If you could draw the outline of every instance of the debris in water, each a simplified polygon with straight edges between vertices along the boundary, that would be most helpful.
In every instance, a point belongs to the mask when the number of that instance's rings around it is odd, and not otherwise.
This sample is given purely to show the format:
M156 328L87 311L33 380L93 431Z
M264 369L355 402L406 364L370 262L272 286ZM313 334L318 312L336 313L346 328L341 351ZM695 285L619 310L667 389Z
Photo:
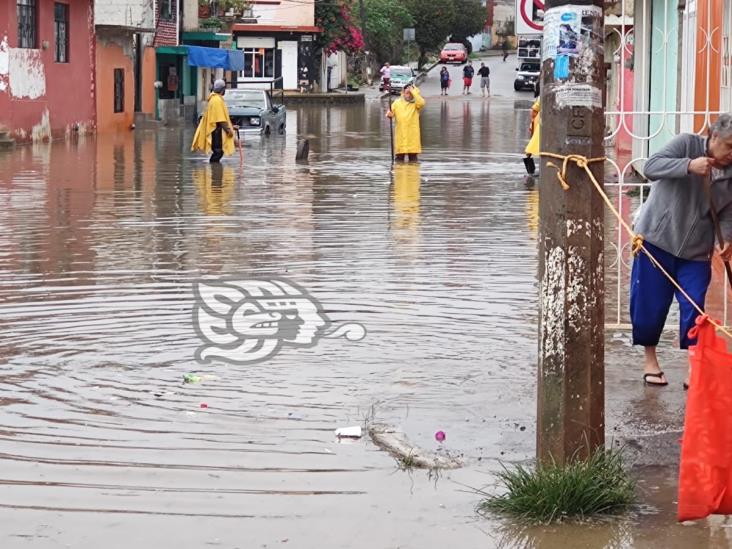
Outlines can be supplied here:
M184 383L188 383L190 384L197 383L201 382L203 378L200 376L195 374L189 373L183 375L183 379Z
M341 438L352 438L357 439L362 437L362 431L361 426L352 426L350 427L344 427L336 429L335 433L336 437Z
M208 408L208 404L206 403L201 403L200 406L200 408L204 409Z
M446 436L444 432L442 431L437 431L435 434L435 438L438 442L442 442L445 440Z

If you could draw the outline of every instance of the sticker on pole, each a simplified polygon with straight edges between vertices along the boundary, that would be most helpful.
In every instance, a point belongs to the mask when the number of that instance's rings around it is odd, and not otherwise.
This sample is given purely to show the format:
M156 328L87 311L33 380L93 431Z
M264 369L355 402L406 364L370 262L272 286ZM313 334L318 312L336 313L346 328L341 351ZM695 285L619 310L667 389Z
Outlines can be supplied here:
M515 31L517 35L528 34L541 34L543 30L544 9L545 8L543 0L516 0L516 4Z
M584 50L591 47L593 42L601 35L602 15L602 9L596 6L570 5L564 5L548 9L543 19L544 37L542 60L555 59L561 56L572 57L579 57Z
M555 100L558 108L569 107L602 108L602 94L601 90L589 84L569 83L555 87Z

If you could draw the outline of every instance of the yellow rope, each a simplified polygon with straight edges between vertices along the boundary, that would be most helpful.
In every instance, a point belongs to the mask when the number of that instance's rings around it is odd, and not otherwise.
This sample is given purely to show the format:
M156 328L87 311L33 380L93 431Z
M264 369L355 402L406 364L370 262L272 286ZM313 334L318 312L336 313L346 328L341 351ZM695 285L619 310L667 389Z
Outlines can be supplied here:
M676 289L684 296L700 315L707 316L702 308L696 303L648 250L645 246L643 236L634 232L630 226L621 216L590 169L589 164L606 161L606 157L591 158L589 159L582 155L573 154L567 155L561 155L553 153L541 152L540 156L562 160L561 168L552 162L547 162L547 166L555 168L557 172L557 179L562 187L566 192L570 188L567 182L567 169L570 162L576 164L580 169L584 169L590 180L610 210L631 238L633 255L637 255L641 250L650 260L669 280ZM732 339L732 333L719 323L709 317L707 317L710 323L723 333Z

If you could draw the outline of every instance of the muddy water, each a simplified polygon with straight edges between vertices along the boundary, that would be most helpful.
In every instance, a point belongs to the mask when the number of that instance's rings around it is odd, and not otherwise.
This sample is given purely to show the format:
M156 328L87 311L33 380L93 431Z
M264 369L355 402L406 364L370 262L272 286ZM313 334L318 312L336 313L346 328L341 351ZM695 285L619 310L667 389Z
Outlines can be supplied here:
M377 101L362 107L291 110L286 137L246 139L243 169L235 156L218 171L188 151L190 128L24 148L0 156L0 457L0 538L3 547L406 547L440 547L459 539L461 547L553 547L581 539L583 547L652 547L649 527L667 547L716 546L727 531L719 525L673 526L673 506L654 505L624 522L547 531L525 530L473 513L479 497L466 488L490 485L498 460L521 461L533 455L537 191L522 177L519 150L528 116L511 102L432 99L423 116L424 154L418 166L399 166L390 174L388 130ZM360 321L369 333L360 343L327 338L311 349L284 348L278 356L256 366L198 365L192 357L200 343L192 324L193 280L222 277L289 277L319 298L332 321ZM466 462L466 468L436 478L396 470L395 461L365 440L336 444L333 429L367 419L395 424L423 447L435 448L434 431L446 431L445 449ZM639 433L666 433L678 428L680 393L666 392L656 421L648 418L644 394L622 362L637 361L620 339L611 343L610 385L633 388L608 404L615 422ZM672 471L655 473L653 497L667 504L673 496ZM297 135L311 138L311 162L299 166L294 160ZM182 375L193 371L205 377L200 384L182 384Z

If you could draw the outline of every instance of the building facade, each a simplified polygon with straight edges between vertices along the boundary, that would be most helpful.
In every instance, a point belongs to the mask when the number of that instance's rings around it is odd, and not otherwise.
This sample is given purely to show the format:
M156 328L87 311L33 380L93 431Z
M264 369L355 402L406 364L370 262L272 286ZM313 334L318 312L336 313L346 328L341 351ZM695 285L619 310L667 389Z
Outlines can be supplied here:
M232 31L235 47L243 51L245 62L244 70L237 75L237 85L266 85L281 78L276 84L278 88L297 89L301 80L313 81L317 79L314 73L313 41L319 30L315 25L314 0L284 0L277 2L259 1L255 0L250 10L243 19L232 26Z
M152 51L148 51L155 32L153 0L138 0L134 3L127 0L94 0L94 21L96 37L95 60L96 84L96 124L98 133L127 131L135 122L136 113L153 112L154 80L151 70L154 65Z
M92 0L4 0L0 5L0 126L5 126L16 141L40 141L93 131L95 126L96 92L93 4Z

